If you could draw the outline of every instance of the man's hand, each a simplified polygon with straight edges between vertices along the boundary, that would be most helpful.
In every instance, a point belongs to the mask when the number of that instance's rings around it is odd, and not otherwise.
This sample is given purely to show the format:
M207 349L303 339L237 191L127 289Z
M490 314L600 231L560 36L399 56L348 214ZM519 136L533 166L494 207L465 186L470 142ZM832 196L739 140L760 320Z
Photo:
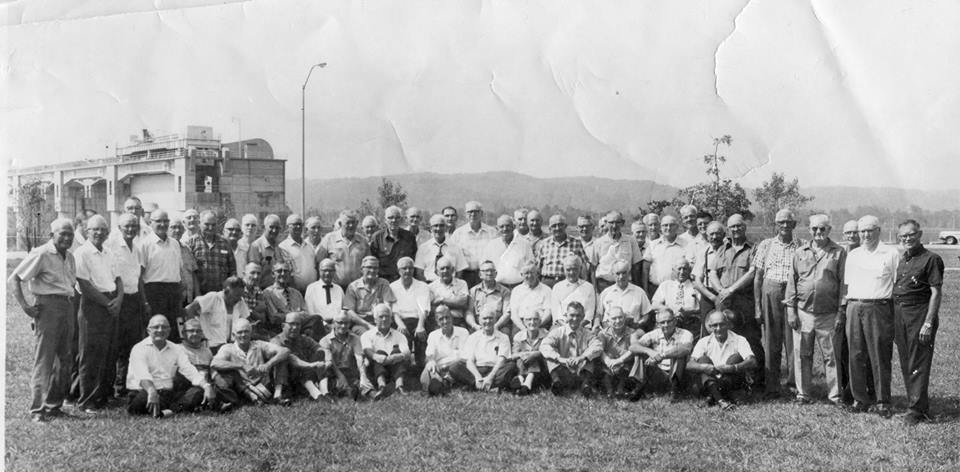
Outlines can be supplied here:
M838 311L835 327L834 326L835 331L841 331L845 329L846 319L846 312L845 307L841 306Z
M215 400L215 390L213 385L208 383L203 388L204 392L204 396L201 405L208 406L212 405Z
M342 390L348 389L350 387L350 383L344 374L337 372L337 379L336 383L337 389Z
M663 356L659 353L653 356L649 356L645 362L645 365L651 366L657 364L663 360Z
M159 394L156 389L148 390L147 406L147 410L153 417L158 418L162 415L160 406L159 401Z
M715 298L715 303L717 308L721 308L723 304L731 294L731 293L726 287L719 292Z
M107 312L113 316L118 316L122 305L122 297L117 297L117 298L110 300L107 305Z
M144 313L147 318L151 317L153 314L153 312L151 307L148 302L144 302L143 305Z
M755 304L755 318L758 322L762 320L762 314L763 314L760 303L758 302L756 303Z
M422 341L426 339L427 335L427 333L423 324L424 323L419 323L417 326L414 334L415 338L416 338Z
M925 323L921 328L919 335L919 342L924 345L930 344L932 342L933 332L932 325Z
M787 309L787 322L790 327L795 331L799 331L800 327L800 322L798 314L798 308L792 307Z
M411 334L410 333L409 331L403 323L398 323L398 328L397 328L400 333L406 337L409 338Z
M30 317L35 319L38 318L39 314L39 305L35 304L36 305L29 306L25 306L24 309L25 314Z

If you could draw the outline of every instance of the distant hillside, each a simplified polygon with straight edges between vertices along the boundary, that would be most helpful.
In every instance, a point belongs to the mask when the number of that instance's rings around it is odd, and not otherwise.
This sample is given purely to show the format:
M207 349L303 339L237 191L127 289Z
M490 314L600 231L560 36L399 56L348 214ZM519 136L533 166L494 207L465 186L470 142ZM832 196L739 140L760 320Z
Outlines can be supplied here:
M545 179L509 172L490 172L477 174L447 174L421 173L385 176L391 180L399 183L408 194L408 201L424 209L436 211L448 204L460 205L468 200L479 200L489 209L512 208L521 205L540 207L548 205L563 208L570 207L598 212L616 209L631 211L651 200L658 199L673 199L678 188L645 180L618 180L594 177L551 178ZM911 205L916 205L927 211L960 209L960 191L930 191L889 188L827 187L801 187L803 193L817 197L809 207L824 210L854 209L861 206L873 206L892 210L907 209ZM365 197L375 202L381 177L308 180L307 206L331 211L346 208L356 208ZM287 199L292 209L298 207L300 184L298 180L287 180ZM748 189L748 196L752 197L752 189Z

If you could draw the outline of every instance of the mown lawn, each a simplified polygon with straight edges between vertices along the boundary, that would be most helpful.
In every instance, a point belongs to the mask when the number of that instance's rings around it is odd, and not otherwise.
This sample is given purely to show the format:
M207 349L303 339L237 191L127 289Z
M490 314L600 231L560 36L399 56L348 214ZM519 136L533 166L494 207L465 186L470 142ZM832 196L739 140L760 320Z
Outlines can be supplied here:
M28 321L11 297L7 299L6 418L6 467L10 470L157 470L265 471L270 470L621 470L960 470L960 332L960 272L947 272L946 294L931 388L935 421L912 429L902 425L898 416L888 421L869 414L851 415L824 404L800 407L787 402L746 404L731 412L698 409L693 398L672 405L663 398L646 399L636 404L576 398L555 399L547 393L519 399L508 395L456 393L444 399L425 399L418 395L396 396L379 403L314 404L302 401L288 407L245 408L227 415L185 415L158 421L145 418L130 419L119 408L97 417L78 416L39 425L31 423L27 414L29 373L33 344ZM903 403L903 389L894 361L894 403Z

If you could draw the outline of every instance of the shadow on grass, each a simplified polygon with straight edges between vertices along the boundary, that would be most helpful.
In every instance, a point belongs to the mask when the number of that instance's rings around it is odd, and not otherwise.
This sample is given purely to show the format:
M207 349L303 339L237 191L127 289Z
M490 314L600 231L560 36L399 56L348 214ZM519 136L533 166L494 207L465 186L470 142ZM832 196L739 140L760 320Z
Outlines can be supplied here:
M956 396L934 396L930 398L930 409L933 423L952 423L960 421L960 397Z

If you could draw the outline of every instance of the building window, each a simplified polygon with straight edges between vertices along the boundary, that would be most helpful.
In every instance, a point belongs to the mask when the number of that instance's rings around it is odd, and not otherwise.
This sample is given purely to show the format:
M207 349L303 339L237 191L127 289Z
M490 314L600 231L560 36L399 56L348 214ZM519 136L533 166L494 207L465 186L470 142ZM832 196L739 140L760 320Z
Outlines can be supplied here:
M178 193L182 193L182 176L178 176L177 179L177 191Z

